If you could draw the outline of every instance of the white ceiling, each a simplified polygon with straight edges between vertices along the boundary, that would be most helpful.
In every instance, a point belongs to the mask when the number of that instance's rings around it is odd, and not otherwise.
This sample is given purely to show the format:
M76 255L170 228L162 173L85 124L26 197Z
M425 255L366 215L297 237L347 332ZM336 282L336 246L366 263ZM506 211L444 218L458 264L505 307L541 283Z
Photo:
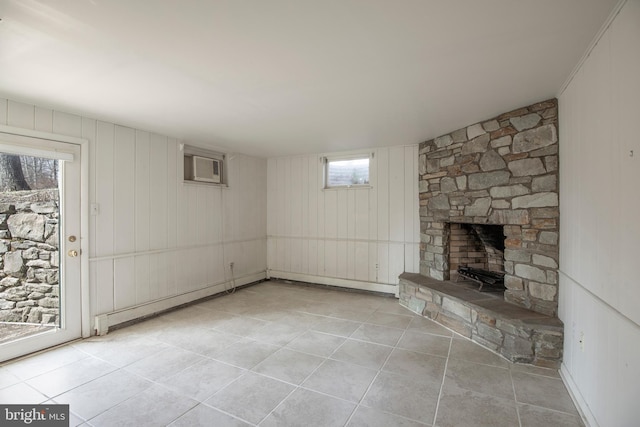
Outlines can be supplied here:
M6 97L170 135L192 143L205 144L237 152L265 156L315 153L417 143L515 108L556 96L618 0L107 0L0 0L0 93Z

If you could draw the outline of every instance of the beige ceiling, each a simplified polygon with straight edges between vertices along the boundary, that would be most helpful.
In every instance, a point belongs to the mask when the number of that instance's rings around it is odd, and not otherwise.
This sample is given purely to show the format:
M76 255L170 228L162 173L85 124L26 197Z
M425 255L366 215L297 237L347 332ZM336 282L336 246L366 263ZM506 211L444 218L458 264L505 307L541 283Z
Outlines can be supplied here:
M555 96L614 7L617 0L119 0L0 0L0 96L167 134L194 143L211 145L237 152L266 156L314 153L417 143L500 113Z

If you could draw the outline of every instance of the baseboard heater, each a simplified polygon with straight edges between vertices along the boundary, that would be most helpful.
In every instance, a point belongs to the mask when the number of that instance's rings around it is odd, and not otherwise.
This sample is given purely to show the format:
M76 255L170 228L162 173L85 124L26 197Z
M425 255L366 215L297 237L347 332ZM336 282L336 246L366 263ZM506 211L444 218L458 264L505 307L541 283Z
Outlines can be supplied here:
M388 294L392 294L398 297L398 285L387 284L354 280L312 275L274 270L268 270L268 277L303 282L346 288Z
M96 335L106 335L109 331L109 329L122 324L153 315L205 298L224 292L233 286L232 281L226 281L218 284L213 284L201 289L177 295L112 312L95 316L94 330ZM235 279L235 285L238 287L266 279L266 271L246 275Z

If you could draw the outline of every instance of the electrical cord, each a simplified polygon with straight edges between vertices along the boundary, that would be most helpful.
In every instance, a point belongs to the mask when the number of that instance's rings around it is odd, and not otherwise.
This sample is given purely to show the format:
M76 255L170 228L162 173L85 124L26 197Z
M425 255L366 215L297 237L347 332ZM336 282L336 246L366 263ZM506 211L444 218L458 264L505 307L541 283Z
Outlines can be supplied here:
M225 291L227 294L231 294L235 293L236 289L236 285L234 271L234 264L232 261L230 264L231 275L232 283L232 288Z

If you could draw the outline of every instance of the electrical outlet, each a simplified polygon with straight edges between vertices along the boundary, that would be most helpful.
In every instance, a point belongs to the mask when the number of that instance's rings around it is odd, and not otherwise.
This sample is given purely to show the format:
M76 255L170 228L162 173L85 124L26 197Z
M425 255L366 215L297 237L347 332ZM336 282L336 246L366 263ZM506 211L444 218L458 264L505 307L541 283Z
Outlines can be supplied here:
M584 352L585 346L585 338L584 333L582 330L580 333L579 343L580 345L580 349L583 353Z

